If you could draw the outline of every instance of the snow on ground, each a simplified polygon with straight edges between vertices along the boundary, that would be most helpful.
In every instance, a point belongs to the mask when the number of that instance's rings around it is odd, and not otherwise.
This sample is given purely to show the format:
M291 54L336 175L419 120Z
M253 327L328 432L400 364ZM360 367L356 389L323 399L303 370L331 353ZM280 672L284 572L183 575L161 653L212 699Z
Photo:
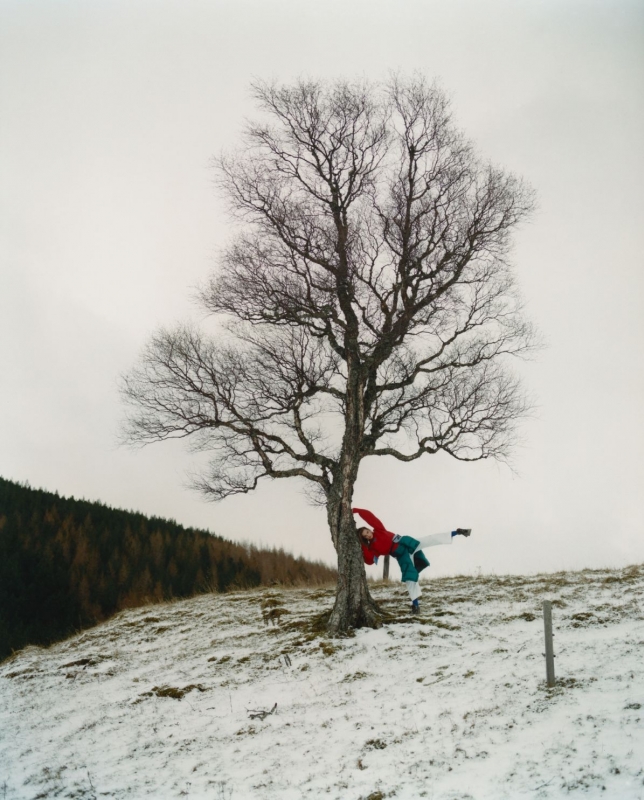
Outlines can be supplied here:
M402 584L375 585L374 594L393 618L383 629L358 631L354 637L333 641L311 629L311 620L332 604L333 590L257 590L195 599L128 611L102 625L47 649L29 648L0 665L0 800L43 798L203 798L221 800L326 798L374 800L533 798L644 798L644 565L616 571L589 571L529 577L445 578L425 584L421 617L409 617ZM546 689L541 600L552 599L558 688ZM269 715L251 718L250 711L271 711Z

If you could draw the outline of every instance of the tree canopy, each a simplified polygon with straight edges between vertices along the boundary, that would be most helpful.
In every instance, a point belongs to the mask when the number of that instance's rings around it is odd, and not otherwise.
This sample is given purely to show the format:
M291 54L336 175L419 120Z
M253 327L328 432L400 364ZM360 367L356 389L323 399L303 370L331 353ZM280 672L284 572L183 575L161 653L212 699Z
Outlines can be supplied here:
M509 457L517 422L528 408L520 383L508 366L508 357L527 353L535 346L535 331L525 319L509 260L512 233L533 207L533 193L522 180L481 159L453 122L446 94L420 77L394 78L385 85L364 82L302 80L290 86L258 82L253 92L265 119L247 124L241 149L217 160L218 180L238 227L230 245L221 251L218 267L199 295L203 307L223 322L213 336L188 326L156 332L124 384L124 394L132 409L127 435L130 441L144 443L185 436L210 454L210 464L195 483L215 500L254 489L261 477L305 479L327 508L330 531L339 556L340 587L359 556L350 509L360 462L366 457L389 456L405 462L442 451L462 460ZM369 604L365 585L354 611L345 613L340 628L374 621L359 608ZM347 584L358 586L356 575Z

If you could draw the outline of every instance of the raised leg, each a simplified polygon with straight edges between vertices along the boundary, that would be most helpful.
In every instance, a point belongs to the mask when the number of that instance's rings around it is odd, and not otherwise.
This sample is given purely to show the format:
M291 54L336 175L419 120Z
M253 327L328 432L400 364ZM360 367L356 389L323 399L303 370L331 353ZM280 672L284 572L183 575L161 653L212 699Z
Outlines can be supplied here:
M427 536L420 539L419 544L415 551L428 547L451 544L452 540L452 532L445 532Z

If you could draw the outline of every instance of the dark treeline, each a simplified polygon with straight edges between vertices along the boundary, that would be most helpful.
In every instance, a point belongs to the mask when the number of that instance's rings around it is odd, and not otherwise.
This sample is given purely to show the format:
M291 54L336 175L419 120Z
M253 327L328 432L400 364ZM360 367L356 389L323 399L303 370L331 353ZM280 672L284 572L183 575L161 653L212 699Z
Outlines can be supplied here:
M0 659L28 644L48 644L105 619L125 608L207 592L276 584L322 584L336 579L336 572L323 564L296 558L280 550L267 550L239 545L204 531L185 528L175 522L111 508L102 504L62 497L0 478Z

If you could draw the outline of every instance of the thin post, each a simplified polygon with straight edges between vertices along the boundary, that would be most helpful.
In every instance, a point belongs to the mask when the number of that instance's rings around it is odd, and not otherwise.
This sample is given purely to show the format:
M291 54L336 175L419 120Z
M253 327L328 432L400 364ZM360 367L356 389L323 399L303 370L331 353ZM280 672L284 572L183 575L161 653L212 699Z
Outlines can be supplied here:
M545 636L545 650L547 683L548 687L555 687L555 682L554 655L553 646L552 619L552 605L551 601L543 601L544 630Z
M388 581L389 577L390 555L385 555L383 563L383 581Z

